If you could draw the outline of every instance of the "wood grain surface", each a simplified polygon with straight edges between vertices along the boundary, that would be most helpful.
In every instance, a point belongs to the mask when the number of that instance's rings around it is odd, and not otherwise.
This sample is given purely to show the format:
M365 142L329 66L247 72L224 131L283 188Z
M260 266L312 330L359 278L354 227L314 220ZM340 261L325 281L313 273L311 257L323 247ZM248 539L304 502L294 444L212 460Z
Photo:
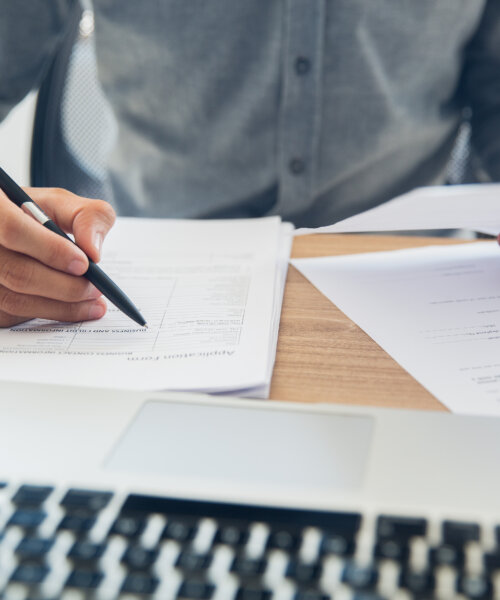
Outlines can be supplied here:
M447 410L437 399L418 383L367 335L290 265L287 277L281 318L276 361L272 380L270 398L278 400L339 403L431 410ZM465 242L459 239L405 236L327 234L317 234L295 237L292 253L292 258L338 255Z

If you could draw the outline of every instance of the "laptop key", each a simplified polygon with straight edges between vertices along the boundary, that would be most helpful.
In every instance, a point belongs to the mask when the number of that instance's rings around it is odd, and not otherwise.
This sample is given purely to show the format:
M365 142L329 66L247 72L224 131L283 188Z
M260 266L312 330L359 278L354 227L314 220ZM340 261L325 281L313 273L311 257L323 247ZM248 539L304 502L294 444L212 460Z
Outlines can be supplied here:
M392 516L382 515L377 518L377 530L376 534L378 539L391 539L403 541L408 541L410 538L418 536L425 536L427 532L427 520L423 518Z
M88 532L94 525L97 519L94 517L83 516L74 514L68 514L62 518L58 526L58 530L62 530L71 531L76 534L80 534Z
M89 565L94 563L100 559L106 550L106 544L97 544L85 541L76 541L71 548L68 554L68 558L74 563L79 565L82 564Z
M158 550L150 550L137 546L130 546L126 550L121 559L122 564L131 570L136 571L145 571L149 570L158 558Z
M47 566L36 563L29 562L25 563L22 563L17 566L11 576L10 580L11 582L22 583L26 585L36 585L42 583L48 574L50 569Z
M40 507L55 489L51 486L22 485L13 496L12 501L16 507L29 508L40 508Z
M197 554L193 552L189 551L183 551L179 556L176 562L176 566L182 570L191 572L198 571L206 570L210 566L212 559L212 555L202 554Z
M483 556L484 565L486 570L490 571L500 569L500 553L498 550L495 552L485 553Z
M143 532L146 526L147 520L143 517L138 517L126 515L120 515L112 525L109 534L112 535L114 534L126 537L130 539L139 537Z
M387 540L382 540L375 545L374 552L374 556L379 559L388 559L397 561L401 564L407 562L409 557L409 547L407 543L396 540L389 539Z
M17 526L27 530L33 530L40 526L41 524L47 516L46 512L42 510L30 509L18 509L11 516L8 522L8 526Z
M315 589L308 589L304 590L298 590L294 596L293 600L330 600L330 596L319 590Z
M378 572L374 566L365 566L357 565L354 561L346 564L341 578L342 582L357 590L365 590L374 588L378 580Z
M238 546L242 546L247 543L249 536L248 523L243 523L241 524L221 525L214 536L214 544L223 544L235 547Z
M460 547L464 546L467 542L474 541L478 541L480 537L480 528L477 523L469 522L462 522L445 520L442 525L442 535L444 544L457 546Z
M68 512L73 513L82 513L94 515L107 506L113 495L111 492L107 492L79 489L70 489L63 498L59 504Z
M195 536L196 528L193 524L180 520L168 521L161 535L161 539L170 539L182 543L192 540Z
M76 588L84 590L89 590L97 588L100 584L103 578L103 574L100 571L91 569L75 569L70 574L66 582L65 587Z
M288 566L286 572L286 577L290 578L299 585L311 584L319 580L322 572L321 566L318 564L307 564L296 561L291 561Z
M184 581L181 585L178 592L178 598L186 598L196 600L209 600L213 596L215 589L214 585L203 580L194 580Z
M365 591L357 591L353 596L352 600L387 600L387 597L381 595L375 592Z
M400 575L399 584L402 588L406 589L416 596L419 597L425 596L432 597L432 592L435 587L435 579L434 574L430 571L412 571L407 569L403 569Z
M267 547L270 549L279 549L291 553L296 552L301 542L301 536L298 532L285 529L271 529L267 543Z
M489 579L481 575L476 576L472 575L462 575L458 580L457 590L468 599L475 600L486 600L493 597L492 583Z
M464 549L449 545L441 545L430 550L429 555L429 561L432 566L447 566L454 567L459 569L463 567L465 560Z
M323 539L320 546L320 555L333 554L343 556L352 556L355 549L355 543L353 537L349 535L335 534L327 534Z
M133 573L126 576L121 589L122 593L145 595L153 594L158 586L159 581L156 577L140 573Z
M251 559L244 556L236 556L233 562L230 570L241 577L245 578L258 577L264 572L266 565L266 561L263 559Z
M272 595L271 590L265 588L260 586L241 586L238 590L236 596L236 600L270 600Z
M45 539L34 537L24 537L19 543L15 550L15 554L22 560L28 559L31 561L37 561L35 560L43 561L48 553L52 549L55 539Z

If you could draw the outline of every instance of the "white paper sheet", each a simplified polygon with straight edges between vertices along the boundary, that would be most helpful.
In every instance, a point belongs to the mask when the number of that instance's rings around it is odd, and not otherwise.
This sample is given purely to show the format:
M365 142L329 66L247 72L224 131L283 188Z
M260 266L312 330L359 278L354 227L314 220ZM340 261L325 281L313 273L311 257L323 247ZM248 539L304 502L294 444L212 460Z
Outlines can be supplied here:
M379 231L465 229L496 235L500 232L500 184L471 184L452 186L434 186L419 188L374 208L328 226L316 228L303 228L295 231L295 235L302 235L310 233L337 233Z
M500 249L496 242L475 243L334 257L296 259L291 261L319 290L365 331L391 356L454 413L500 416Z
M36 320L0 332L0 379L140 389L172 389L216 392L246 389L248 395L260 396L267 393L275 355L277 332L291 237L291 226L282 224L278 217L256 220L206 221L119 219L105 242L102 267L130 297L148 322L148 329L141 328L110 304L104 319L74 325Z

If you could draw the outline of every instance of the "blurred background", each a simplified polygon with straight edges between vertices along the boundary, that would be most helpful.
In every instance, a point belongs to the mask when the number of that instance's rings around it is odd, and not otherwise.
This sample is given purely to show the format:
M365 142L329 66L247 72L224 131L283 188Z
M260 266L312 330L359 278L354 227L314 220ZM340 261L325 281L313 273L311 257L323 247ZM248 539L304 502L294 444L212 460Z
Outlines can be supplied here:
M17 181L22 185L29 185L29 164L34 112L36 100L36 93L30 93L23 101L12 110L7 119L0 123L0 163L5 170Z

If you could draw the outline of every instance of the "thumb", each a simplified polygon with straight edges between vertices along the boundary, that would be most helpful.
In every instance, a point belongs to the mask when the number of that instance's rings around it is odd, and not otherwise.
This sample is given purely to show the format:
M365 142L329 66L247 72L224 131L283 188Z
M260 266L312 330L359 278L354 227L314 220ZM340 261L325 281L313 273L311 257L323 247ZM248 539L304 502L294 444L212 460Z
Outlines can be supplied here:
M57 188L26 188L27 192L56 223L65 231L73 234L76 243L95 263L100 260L103 240L116 220L115 212L109 203L101 200L90 199L78 196L66 190Z
M95 262L100 262L102 246L104 239L114 223L116 218L113 210L107 202L96 200L90 200L75 216L72 229L76 244Z

